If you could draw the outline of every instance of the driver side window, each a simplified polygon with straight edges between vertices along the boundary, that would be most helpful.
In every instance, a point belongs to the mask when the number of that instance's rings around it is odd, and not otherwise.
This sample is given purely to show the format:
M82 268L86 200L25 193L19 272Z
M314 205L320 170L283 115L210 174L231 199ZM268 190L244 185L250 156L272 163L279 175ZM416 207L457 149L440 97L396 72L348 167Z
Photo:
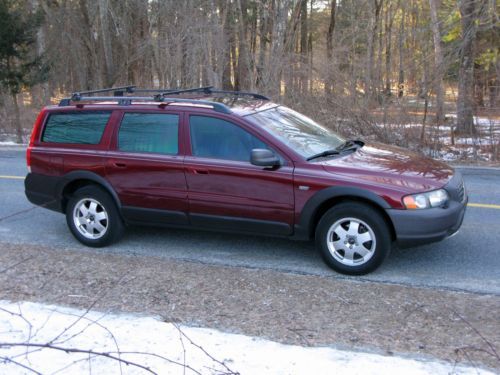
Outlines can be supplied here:
M190 118L190 132L192 151L193 156L218 159L250 162L250 158L251 150L257 148L264 149L268 149L267 145L251 134L232 123L218 118L203 116L196 116L192 115Z

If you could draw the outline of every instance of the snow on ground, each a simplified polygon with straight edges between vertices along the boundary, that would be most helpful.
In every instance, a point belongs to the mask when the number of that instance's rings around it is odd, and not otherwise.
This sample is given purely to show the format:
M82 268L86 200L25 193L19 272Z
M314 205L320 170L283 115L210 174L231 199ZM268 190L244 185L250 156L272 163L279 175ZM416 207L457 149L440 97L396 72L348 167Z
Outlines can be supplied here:
M500 126L500 121L499 119L495 119L488 117L477 116L473 116L474 124L477 126L487 127L494 126L492 127L499 126ZM456 119L457 118L457 114L446 114L445 117L448 118L452 118Z
M86 373L107 374L142 374L148 372L131 364L126 365L115 360L97 356L97 352L118 356L121 351L121 358L147 367L159 374L188 374L195 373L208 374L229 373L229 369L242 374L445 374L493 374L488 371L470 367L458 367L443 362L419 360L359 352L346 351L323 347L305 347L286 345L258 338L225 333L212 329L196 328L164 322L161 318L128 314L109 314L93 311L88 312L70 308L26 302L18 304L0 300L0 373L21 374L30 372L23 365L41 373L74 374ZM81 354L46 348L19 346L12 346L13 343L50 344L64 349L75 348L96 352ZM1 358L8 358L19 363L7 362ZM11 343L9 348L1 343ZM191 368L183 369L184 363Z

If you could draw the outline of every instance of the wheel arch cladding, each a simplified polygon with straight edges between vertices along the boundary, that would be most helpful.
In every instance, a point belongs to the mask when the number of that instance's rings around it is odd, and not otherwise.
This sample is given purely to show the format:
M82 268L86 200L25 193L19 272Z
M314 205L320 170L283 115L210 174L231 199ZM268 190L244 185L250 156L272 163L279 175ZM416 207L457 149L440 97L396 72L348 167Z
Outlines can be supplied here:
M304 206L301 213L299 227L306 229L309 238L313 237L317 226L322 216L331 208L339 203L348 202L357 202L366 204L379 212L385 220L388 226L393 240L396 238L394 226L386 210L392 207L381 197L370 191L355 187L343 187L330 187L319 191L308 200Z
M65 175L63 181L59 187L59 195L62 200L62 208L65 212L68 200L72 193L85 186L93 185L101 188L111 196L120 213L121 211L121 203L118 196L110 184L100 175L86 171L74 171Z

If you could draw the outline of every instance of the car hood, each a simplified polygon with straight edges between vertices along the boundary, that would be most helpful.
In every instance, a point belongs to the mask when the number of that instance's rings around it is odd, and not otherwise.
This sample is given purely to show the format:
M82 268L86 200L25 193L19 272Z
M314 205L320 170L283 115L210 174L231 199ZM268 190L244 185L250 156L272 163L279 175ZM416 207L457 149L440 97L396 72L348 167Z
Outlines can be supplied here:
M325 159L320 162L326 171L335 174L341 175L345 178L351 178L355 181L363 180L372 185L391 185L399 190L410 193L432 190L443 187L453 176L454 170L446 164L424 156L403 148L379 143L369 143L360 148L355 152L337 158Z

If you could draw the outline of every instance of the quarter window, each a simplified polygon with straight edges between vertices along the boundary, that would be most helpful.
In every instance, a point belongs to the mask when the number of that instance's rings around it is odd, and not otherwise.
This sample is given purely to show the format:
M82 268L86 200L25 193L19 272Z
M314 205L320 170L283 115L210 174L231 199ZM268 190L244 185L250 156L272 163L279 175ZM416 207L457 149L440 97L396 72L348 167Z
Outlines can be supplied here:
M178 132L179 116L171 114L126 113L123 118L119 131L118 140L118 147L120 151L168 154L178 154Z
M240 161L250 161L251 150L257 148L268 148L264 143L254 136L232 123L221 119L203 116L190 116L190 131L192 150L193 156Z
M57 113L51 114L47 121L42 138L43 142L78 144L96 144L100 143L104 130L112 112L66 112L64 113Z

